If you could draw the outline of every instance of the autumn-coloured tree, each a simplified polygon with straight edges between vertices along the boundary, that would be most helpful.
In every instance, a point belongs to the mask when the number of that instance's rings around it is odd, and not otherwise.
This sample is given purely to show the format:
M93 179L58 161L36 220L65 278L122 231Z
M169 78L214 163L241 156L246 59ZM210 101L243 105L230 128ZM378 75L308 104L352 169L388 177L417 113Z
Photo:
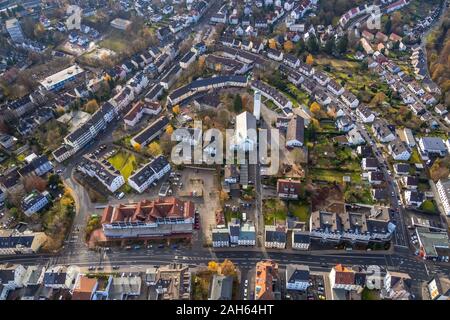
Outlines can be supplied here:
M430 176L433 181L438 181L439 179L443 179L448 177L450 173L450 156L446 156L445 158L439 159L435 161L430 169Z
M99 106L97 101L95 99L91 99L86 103L84 107L85 111L89 113L93 113L98 110Z
M311 123L314 129L315 127L316 131L318 129L320 129L320 125L319 121L315 118L312 118L311 121Z
M232 261L228 259L225 259L220 265L219 269L219 273L222 275L227 276L232 276L236 275L236 268Z
M372 105L377 106L381 105L381 103L387 99L386 95L382 92L377 92L372 99L370 103Z
M310 107L310 111L315 114L318 114L316 113L320 112L321 108L319 104L317 102L313 102Z
M313 64L314 60L312 55L311 54L308 54L307 58L306 56L306 64L311 65Z
M170 125L168 125L166 129L166 133L170 135L174 132L174 128Z
M47 186L47 182L46 180L42 178L37 176L32 175L24 178L23 179L23 183L24 187L27 192L30 192L34 190L41 192L45 191Z
M284 42L284 50L288 53L292 52L294 48L294 43L293 45L292 41L288 40L289 41Z
M154 141L149 145L148 150L151 155L155 157L161 154L162 154L162 150L158 142Z
M217 272L218 268L218 263L215 261L209 261L208 264L208 270L212 272Z
M222 190L221 189L219 196L221 202L225 202L226 201L230 199L228 198L230 198L228 193Z
M179 105L175 105L172 110L174 114L178 115L181 111L180 108L180 106Z
M137 143L135 143L134 145L133 143L133 147L136 151L140 152L138 151L141 151L141 145Z
M268 44L269 42L269 48L274 49L278 48L277 47L277 42L274 38L270 38Z

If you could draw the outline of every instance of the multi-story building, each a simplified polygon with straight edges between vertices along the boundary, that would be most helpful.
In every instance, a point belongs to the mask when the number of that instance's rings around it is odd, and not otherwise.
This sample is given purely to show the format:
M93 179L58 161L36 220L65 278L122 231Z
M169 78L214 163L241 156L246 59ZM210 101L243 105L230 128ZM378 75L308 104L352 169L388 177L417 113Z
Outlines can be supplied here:
M24 213L28 216L30 216L38 212L44 208L49 202L48 196L49 196L48 192L40 193L36 191L34 191L23 198L21 203L21 207Z
M329 275L330 283L332 289L342 289L348 291L357 291L365 287L366 281L366 274L363 272L358 272L338 264L332 268Z
M294 181L290 179L278 179L277 182L277 189L278 197L282 199L293 200L294 200L298 199L300 192L301 185L300 181Z
M444 213L448 216L450 216L450 180L448 179L441 179L436 183L436 187L440 201L444 209Z
M267 260L256 263L255 288L255 300L278 300L282 297L279 290L280 282L280 278L278 272L278 264L271 260Z
M49 91L56 91L62 89L66 84L75 80L81 77L84 73L83 69L77 65L74 65L70 67L56 73L46 78L40 82L43 88Z
M83 160L79 164L78 168L84 173L99 180L110 192L114 192L118 190L125 182L124 177L120 174L119 170L115 169L106 159L97 159L94 154L83 155Z
M131 175L128 179L128 184L135 190L139 193L144 192L149 186L163 177L167 173L171 170L171 166L165 157L161 155L148 163Z
M105 208L101 220L104 234L107 241L126 239L140 239L165 238L169 237L176 238L190 238L193 230L195 204L190 201L183 201L173 197L168 197L151 201L149 200L143 200L137 203L120 204L116 206L109 206Z
M32 232L30 231L20 232L15 229L2 229L0 232L0 255L28 254L35 253L40 249L47 239L47 237L44 232Z
M5 25L6 23L6 29L8 32L12 40L16 43L20 44L24 43L25 39L22 29L19 22L16 18L6 20Z
M356 206L345 205L342 211L338 213L334 212L318 211L312 212L310 219L310 235L312 239L316 239L321 241L338 242L360 243L379 242L384 243L389 242L395 229L395 225L391 222L388 209L384 207Z
M226 228L213 228L211 234L212 240L212 244L214 248L229 247L230 245L230 237L229 230Z
M304 265L288 264L286 268L286 289L289 290L302 291L306 291L310 284L310 271L308 266Z
M304 120L305 119L300 116L297 115L290 119L287 127L286 138L286 147L291 147L289 148L298 147L302 147L304 143L304 131L305 127Z
M283 249L286 247L287 235L287 230L286 226L282 225L265 225L265 247L268 248L274 248Z
M132 138L130 142L133 147L137 149L144 147L160 135L161 135L169 123L169 119L165 116L162 116L156 120L138 134Z

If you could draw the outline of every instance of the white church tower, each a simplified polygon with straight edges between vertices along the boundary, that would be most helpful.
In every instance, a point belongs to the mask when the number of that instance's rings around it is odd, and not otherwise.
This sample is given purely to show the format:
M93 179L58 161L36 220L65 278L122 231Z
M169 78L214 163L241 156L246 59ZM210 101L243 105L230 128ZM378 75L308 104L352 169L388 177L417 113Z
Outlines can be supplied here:
M261 95L260 91L256 90L254 93L254 107L253 114L258 122L260 120L261 106Z

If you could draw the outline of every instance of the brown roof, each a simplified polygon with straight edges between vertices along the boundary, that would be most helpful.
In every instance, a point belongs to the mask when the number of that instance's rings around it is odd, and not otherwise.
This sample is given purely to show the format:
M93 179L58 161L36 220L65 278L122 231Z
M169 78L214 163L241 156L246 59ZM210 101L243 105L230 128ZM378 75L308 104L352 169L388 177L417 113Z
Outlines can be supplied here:
M269 260L263 261L257 263L256 267L255 288L255 300L274 300L275 298L274 293L272 289L274 280L278 279L278 265L274 261Z
M93 278L89 278L85 276L80 276L75 286L74 291L72 296L72 300L90 300L91 298L92 293L97 283L97 279Z
M277 192L280 193L284 193L299 194L301 185L300 181L294 181L287 179L278 179L277 182ZM293 188L295 190L292 192L289 190ZM288 189L288 191L285 191L285 189Z
M347 268L346 268L339 264L335 268L336 273L335 278L335 283L338 284L354 284L355 282L355 273L351 270Z
M102 217L102 223L125 222L134 222L138 221L145 222L154 222L159 218L189 218L193 217L194 211L194 204L190 201L183 201L173 197L168 197L151 201L149 200L143 200L137 203L121 204L115 207L109 206L105 208Z
M129 111L124 117L124 120L127 120L132 121L141 110L146 109L156 110L161 106L159 102L153 101L147 102L137 101Z

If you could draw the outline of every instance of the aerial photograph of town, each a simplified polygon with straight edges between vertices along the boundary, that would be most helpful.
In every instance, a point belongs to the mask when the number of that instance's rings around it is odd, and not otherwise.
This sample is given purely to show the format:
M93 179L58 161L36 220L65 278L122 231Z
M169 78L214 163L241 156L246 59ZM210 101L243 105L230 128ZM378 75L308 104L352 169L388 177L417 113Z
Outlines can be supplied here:
M197 315L203 318L224 315L269 315L278 304L314 304L313 300L421 300L450 300L450 0L0 0L0 300L144 300L158 304L175 303L174 315ZM210 309L208 300L221 300L222 308Z

